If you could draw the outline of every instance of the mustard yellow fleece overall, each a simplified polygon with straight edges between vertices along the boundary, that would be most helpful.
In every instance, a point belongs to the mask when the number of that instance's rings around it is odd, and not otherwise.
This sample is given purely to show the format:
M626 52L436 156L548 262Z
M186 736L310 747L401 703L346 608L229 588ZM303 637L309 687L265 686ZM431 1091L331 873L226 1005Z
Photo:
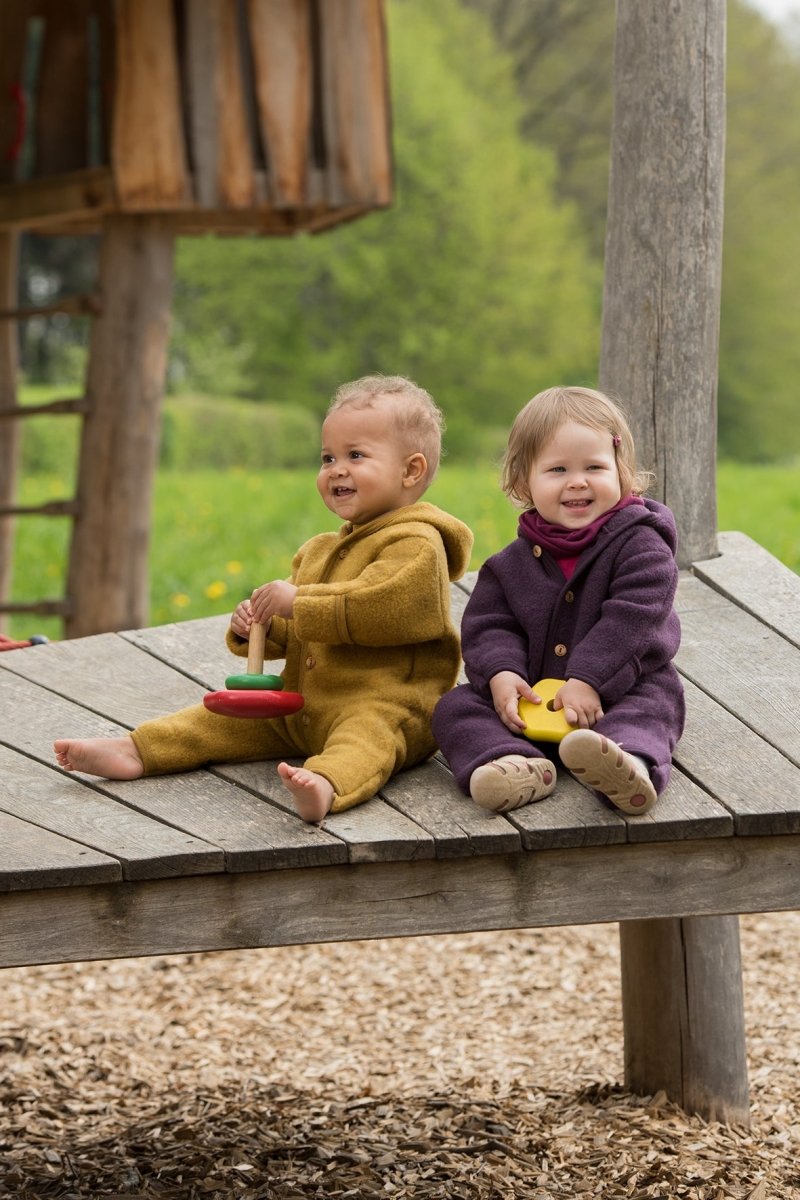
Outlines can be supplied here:
M304 757L306 767L328 779L336 793L331 811L340 811L370 798L395 772L428 758L435 748L429 720L438 698L455 684L460 664L459 639L450 614L450 581L460 577L468 565L473 536L464 524L427 502L417 502L361 526L345 525L336 533L321 534L307 542L294 557L291 580L298 589L291 619L273 618L267 635L266 658L285 658L284 687L304 695L304 708L288 717L259 720L219 716L198 705L140 725L132 735L148 775L193 769L209 763ZM248 643L228 630L227 641L234 653L246 656Z

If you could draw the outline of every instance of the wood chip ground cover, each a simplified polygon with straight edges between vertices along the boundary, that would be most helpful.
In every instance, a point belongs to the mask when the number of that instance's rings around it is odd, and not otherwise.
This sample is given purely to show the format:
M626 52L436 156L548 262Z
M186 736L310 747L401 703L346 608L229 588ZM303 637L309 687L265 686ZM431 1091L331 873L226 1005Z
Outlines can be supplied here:
M753 1125L746 1132L688 1117L660 1096L637 1097L623 1091L617 928L605 926L372 942L15 969L0 973L0 1196L22 1200L174 1197L183 1200L292 1200L309 1197L569 1200L798 1200L800 1196L800 1105L798 1099L800 961L797 954L800 913L741 918Z

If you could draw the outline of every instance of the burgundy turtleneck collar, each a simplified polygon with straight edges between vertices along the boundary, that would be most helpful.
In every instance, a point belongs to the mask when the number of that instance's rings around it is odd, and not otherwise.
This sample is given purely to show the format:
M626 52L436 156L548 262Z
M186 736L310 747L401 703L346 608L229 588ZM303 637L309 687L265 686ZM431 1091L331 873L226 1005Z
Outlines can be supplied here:
M617 512L633 504L644 504L642 497L637 495L628 495L588 525L577 529L568 529L562 525L546 522L536 510L528 510L521 515L517 532L529 541L540 545L549 551L557 558L576 557L594 541L600 528Z

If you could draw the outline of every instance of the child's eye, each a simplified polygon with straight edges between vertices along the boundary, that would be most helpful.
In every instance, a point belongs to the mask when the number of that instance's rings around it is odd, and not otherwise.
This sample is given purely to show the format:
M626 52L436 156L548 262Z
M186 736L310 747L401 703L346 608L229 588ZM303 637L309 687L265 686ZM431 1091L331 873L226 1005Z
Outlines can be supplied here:
M563 466L555 466L549 469L553 473L563 473L565 469Z
M323 453L321 456L321 465L330 465L334 460L332 455Z
M363 452L356 450L351 450L349 453L349 459L354 460L363 457Z

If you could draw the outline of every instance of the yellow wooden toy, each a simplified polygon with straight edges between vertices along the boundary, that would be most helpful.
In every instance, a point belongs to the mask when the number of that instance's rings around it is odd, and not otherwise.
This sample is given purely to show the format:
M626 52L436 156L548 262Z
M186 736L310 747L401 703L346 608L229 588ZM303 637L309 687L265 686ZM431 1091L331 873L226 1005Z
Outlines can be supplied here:
M546 678L532 685L532 690L542 699L539 705L525 699L520 699L518 709L520 717L527 723L523 734L531 740L559 742L565 735L576 727L567 722L563 709L553 710L553 700L557 692L565 684L564 680Z

